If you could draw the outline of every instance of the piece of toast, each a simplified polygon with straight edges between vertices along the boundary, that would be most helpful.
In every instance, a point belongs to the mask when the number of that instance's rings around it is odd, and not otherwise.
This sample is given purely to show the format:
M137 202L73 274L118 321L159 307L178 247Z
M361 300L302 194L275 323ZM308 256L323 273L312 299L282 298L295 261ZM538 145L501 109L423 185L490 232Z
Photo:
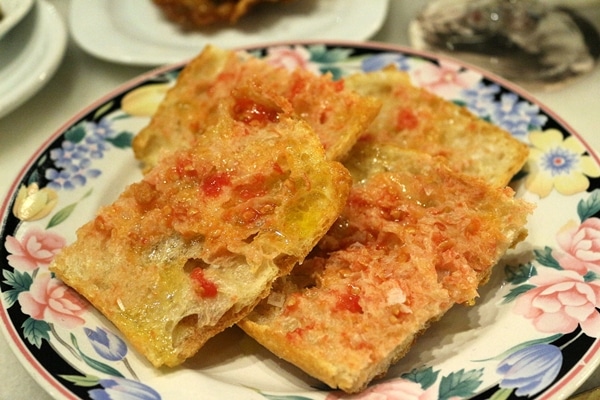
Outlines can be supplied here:
M267 295L275 278L289 273L295 263L301 262L335 220L344 206L351 184L350 174L340 163L326 160L324 149L315 133L305 121L295 115L288 101L241 87L231 95L246 108L223 105L216 110L215 124L206 128L201 138L192 146L168 154L140 181L129 186L114 203L100 209L96 217L78 230L76 240L57 255L50 268L57 276L84 296L115 325L154 366L175 366L191 356L212 336L235 323L249 312L259 300ZM253 109L262 109L264 114L247 113Z
M346 164L356 179L346 206L339 219L302 265L295 267L290 275L277 280L270 296L259 304L252 313L238 324L248 334L274 353L330 386L351 393L362 391L372 379L381 375L407 352L418 335L456 303L472 304L477 295L477 287L488 279L492 268L507 249L524 239L526 219L532 208L528 203L514 198L511 188L494 188L479 179L452 171L441 158L389 145L372 145L363 143L356 146ZM396 153L382 165L376 155Z
M340 160L344 157L377 114L380 104L376 99L361 96L345 89L343 81L333 81L329 74L318 76L307 70L297 69L290 71L286 68L273 66L262 60L243 53L220 49L213 46L207 46L200 55L193 59L181 72L175 85L167 94L149 124L134 138L133 147L136 158L142 161L147 172L156 162L161 153L191 145L210 123L215 109L222 103L232 104L231 91L240 86L254 86L257 91L283 96L292 104L294 111L308 122L320 138L330 160ZM260 113L260 109L253 112Z
M153 0L154 4L159 7L168 19L178 24L183 28L188 30L202 28L221 23L230 24L234 24L241 18L248 13L256 6L262 3L271 3L286 2L291 0Z
M523 166L527 159L529 152L527 145L521 142L504 130L474 115L467 109L444 99L426 90L412 85L409 76L391 65L380 71L356 74L346 78L346 86L360 94L380 98L382 105L381 110L361 140L396 144L400 147L417 150L436 156L443 156L452 168L467 174L481 177L494 186L501 187L507 185L511 179Z

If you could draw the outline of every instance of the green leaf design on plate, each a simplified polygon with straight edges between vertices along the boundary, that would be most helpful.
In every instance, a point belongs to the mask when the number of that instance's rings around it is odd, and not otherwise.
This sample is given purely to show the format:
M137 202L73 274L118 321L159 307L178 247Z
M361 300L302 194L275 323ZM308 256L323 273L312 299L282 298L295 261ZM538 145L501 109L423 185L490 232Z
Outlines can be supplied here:
M69 141L73 143L78 143L82 140L83 140L86 135L86 131L85 126L83 122L81 122L67 130L64 135L64 138Z
M420 370L414 369L408 373L402 374L401 378L420 384L423 389L426 389L432 386L436 381L439 375L439 371L434 371L432 367L430 367Z
M27 186L28 186L35 183L36 184L39 182L41 177L39 172L36 168L36 170L33 170L27 180Z
M92 375L83 375L85 376L77 375L58 375L59 377L76 385L82 387L93 387L99 384L100 378Z
M595 189L586 200L582 200L578 203L577 210L578 215L581 221L582 222L600 212L600 189Z
M46 161L47 161L48 157L47 153L43 153L37 161L36 165L39 167L43 166Z
M38 349L41 348L42 342L44 340L49 341L50 338L48 333L51 329L48 323L45 321L36 320L30 317L22 323L23 333L24 337L27 339L29 343L37 347Z
M584 276L584 281L587 282L591 282L600 279L600 275L592 271L588 271Z
M466 371L463 369L451 373L447 376L441 378L439 392L439 399L449 399L456 396L461 397L468 397L473 395L482 382L481 378L484 370L481 369Z
M489 400L504 400L508 399L511 395L513 393L514 389L510 388L502 388L504 389L500 389L493 394L490 398Z
M48 229L58 225L66 220L71 214L74 210L77 204L78 203L73 203L69 205L60 210L55 214L53 216L48 223L46 229Z
M333 48L329 49L324 45L315 45L307 47L310 53L310 60L317 63L321 63L326 64L339 62L348 59L351 55L353 51L352 49Z
M536 288L536 286L535 285L523 284L525 285L520 285L510 290L508 294L504 296L503 304L505 304L514 301L517 297L530 290Z
M507 266L505 269L506 281L514 285L518 285L526 282L533 276L537 275L537 271L533 264L528 263L526 264L520 264L516 266Z
M548 246L541 250L536 249L534 252L537 262L544 266L552 268L557 270L561 270L563 269L560 265L552 255L552 248Z
M18 295L22 292L27 291L31 285L33 281L32 277L28 273L15 270L13 272L6 270L3 271L3 277L6 279L2 282L12 287L13 288L4 292L5 300L7 303L7 308L11 307L15 304L18 299Z
M120 377L125 378L119 371L112 367L106 364L96 360L88 356L82 352L78 345L77 339L76 339L75 335L71 333L70 338L71 336L71 341L74 347L82 358L85 363L92 368L100 372L108 374L108 375Z
M113 137L111 138L106 138L105 141L110 143L114 146L122 149L131 147L131 143L133 139L134 135L133 133L124 131Z
M78 203L84 199L90 196L93 190L94 189L90 189L80 200L76 202L66 206L60 210L54 215L52 217L48 223L46 229L48 229L58 225L66 220L72 213L75 209Z
M105 104L102 107L98 108L93 117L93 120L97 120L103 115L107 113L112 107L114 103L114 101L110 101Z

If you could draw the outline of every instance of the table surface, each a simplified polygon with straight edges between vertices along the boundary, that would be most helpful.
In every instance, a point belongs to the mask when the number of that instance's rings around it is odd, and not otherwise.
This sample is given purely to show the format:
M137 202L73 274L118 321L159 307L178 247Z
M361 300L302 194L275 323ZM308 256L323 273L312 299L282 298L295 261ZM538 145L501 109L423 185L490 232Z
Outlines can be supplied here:
M47 137L58 129L71 117L85 107L127 81L152 69L115 64L96 59L82 51L70 38L65 56L57 72L35 96L11 113L0 119L0 196L5 196L9 186L20 172L24 162L37 150ZM600 65L594 71L566 87L550 92L537 91L531 92L534 97L551 109L586 140L593 149L600 150ZM3 336L0 340L0 400L50 399L49 395L26 372L8 346ZM408 46L407 23L425 1L391 0L387 18L381 29L371 40ZM66 25L69 0L41 0L53 5ZM585 14L596 26L600 27L600 10L586 6ZM595 373L581 386L580 391L600 385L600 370Z

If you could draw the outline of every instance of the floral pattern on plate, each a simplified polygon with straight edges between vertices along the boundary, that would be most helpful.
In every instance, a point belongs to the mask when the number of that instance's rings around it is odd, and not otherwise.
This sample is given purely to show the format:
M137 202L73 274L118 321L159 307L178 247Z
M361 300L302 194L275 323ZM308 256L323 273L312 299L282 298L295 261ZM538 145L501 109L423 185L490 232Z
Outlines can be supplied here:
M326 388L290 366L284 366L240 332L227 333L208 351L172 371L155 370L134 352L116 330L81 297L54 277L47 269L55 254L75 237L76 228L94 215L97 208L112 201L127 184L142 176L130 150L132 136L146 124L169 87L173 85L182 66L169 67L125 86L106 102L94 105L84 112L37 155L14 186L13 193L5 205L0 240L2 314L11 341L21 351L30 355L32 369L45 377L44 384L68 398L114 399L119 398L151 399L195 397L186 389L194 379L195 394L202 393L204 398L238 397L278 400L323 399L485 399L552 398L558 394L565 396L574 390L580 377L596 368L600 343L600 165L576 136L553 117L508 84L451 61L399 48L381 48L367 45L297 44L245 50L286 68L304 68L317 73L331 73L336 80L355 72L377 70L391 63L406 71L417 85L471 110L476 115L508 130L512 135L530 145L531 153L525 169L512 181L518 195L538 204L529 226L530 236L525 243L507 255L482 293L476 307L457 307L424 335L407 357L394 366L386 377L373 383L366 391L352 396Z

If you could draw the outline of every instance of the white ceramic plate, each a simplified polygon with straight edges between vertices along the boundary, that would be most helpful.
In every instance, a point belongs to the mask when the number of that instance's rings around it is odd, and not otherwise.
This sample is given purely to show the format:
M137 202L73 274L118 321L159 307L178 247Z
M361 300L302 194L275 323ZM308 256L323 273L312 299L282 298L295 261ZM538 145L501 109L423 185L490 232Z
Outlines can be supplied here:
M388 0L299 0L287 4L269 5L253 11L234 26L198 32L184 32L176 25L166 20L159 9L149 0L72 0L69 15L70 30L76 42L87 52L101 59L119 63L147 66L156 66L184 61L198 54L205 45L210 43L222 47L236 47L271 41L314 40L364 40L377 32L386 16Z
M15 109L32 96L45 85L52 76L62 60L67 44L67 31L65 26L54 7L45 0L37 0L32 9L19 24L4 36L0 42L0 118Z
M529 221L529 237L498 266L474 307L456 306L421 337L411 351L365 392L351 399L405 399L408 392L420 399L534 399L565 399L599 366L600 355L600 162L569 127L520 89L479 70L468 68L449 60L403 48L349 43L289 44L288 56L304 58L306 67L340 77L356 71L378 69L391 63L408 72L414 83L459 104L508 131L531 147L530 174L519 174L513 183L518 195L538 206ZM148 115L127 112L153 99L156 87L172 85L182 65L161 69L128 83L73 117L32 156L12 186L1 208L0 255L1 327L17 357L43 387L56 398L107 398L118 393L145 399L179 399L332 400L349 398L338 392L332 392L288 363L277 359L234 327L213 339L193 358L174 370L155 370L124 341L112 325L88 305L80 303L46 269L54 254L75 238L75 230L102 205L113 201L127 184L142 177L129 145L132 137L150 120ZM29 217L12 210L19 187L30 189ZM272 47L250 49L283 65L282 54Z
M0 2L0 9L3 17L0 20L0 39L10 30L19 23L33 6L34 0L4 0Z

